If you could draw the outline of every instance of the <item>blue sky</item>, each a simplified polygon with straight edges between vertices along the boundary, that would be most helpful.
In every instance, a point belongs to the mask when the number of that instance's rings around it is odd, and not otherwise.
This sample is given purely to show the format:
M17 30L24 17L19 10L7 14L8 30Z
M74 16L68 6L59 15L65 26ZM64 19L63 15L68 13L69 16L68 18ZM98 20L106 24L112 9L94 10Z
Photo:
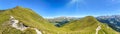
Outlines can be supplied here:
M94 16L109 15L120 15L120 0L0 0L0 8L1 10L6 9L12 8L16 6L20 6L32 9L34 11L44 17L50 17L63 16L78 17L86 16L90 15Z

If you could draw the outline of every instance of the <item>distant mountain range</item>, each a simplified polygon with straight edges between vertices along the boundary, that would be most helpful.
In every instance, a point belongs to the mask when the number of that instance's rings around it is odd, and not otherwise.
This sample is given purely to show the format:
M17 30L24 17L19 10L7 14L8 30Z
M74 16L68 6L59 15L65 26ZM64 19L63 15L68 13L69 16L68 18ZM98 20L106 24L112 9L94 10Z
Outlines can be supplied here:
M102 23L105 23L108 24L110 27L117 31L120 32L120 15L111 15L111 16L99 16L95 18ZM70 18L70 17L68 18L67 17L57 17L57 18L49 19L51 23L52 22L52 23L57 23L57 24L55 24L56 25L59 26L59 27L65 24L70 22L69 21L80 20L80 18L77 18L75 17L73 18L72 17ZM55 22L56 20L60 22ZM65 20L64 18L66 18ZM71 19L71 20L70 19ZM54 22L53 22L54 21ZM66 21L67 21L67 22ZM61 24L62 23L62 24Z
M72 17L65 17L61 16L63 17L59 17L47 19L49 22L55 24L55 26L59 27L62 26L70 21L77 20L81 19L80 18Z
M120 15L113 15L111 16L101 16L97 17L97 20L103 23L106 23L115 30L120 32Z
M103 21L101 21L103 18L101 19L99 16L96 20L96 18L92 16L88 16L81 18L67 17L60 17L52 19L47 19L47 20L45 19L41 16L36 13L30 9L28 8L24 8L20 6L17 6L17 7L5 10L0 10L0 34L118 34L120 33L114 30L110 27L108 26L109 24L101 23ZM110 22L110 24L115 24L117 23L114 23ZM101 22L99 22L100 20ZM118 24L117 26L119 26Z

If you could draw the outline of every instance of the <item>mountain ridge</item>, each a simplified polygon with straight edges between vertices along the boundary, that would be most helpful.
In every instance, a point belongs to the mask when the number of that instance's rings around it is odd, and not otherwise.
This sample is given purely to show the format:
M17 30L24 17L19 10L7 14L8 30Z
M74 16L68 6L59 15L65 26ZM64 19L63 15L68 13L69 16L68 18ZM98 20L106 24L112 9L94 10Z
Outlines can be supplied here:
M110 16L100 16L96 18L97 20L103 23L105 23L109 25L110 27L119 32L120 32L120 27L119 29L120 25L119 26L120 22L120 15L114 15Z
M0 16L3 16L1 17L0 18L0 28L1 26L0 30L0 34L38 34L35 32L41 31L38 33L42 32L42 34L77 34L75 33L80 34L95 34L96 32L96 28L101 25L101 30L98 30L101 32L97 32L100 34L104 32L108 34L113 34L111 33L115 34L119 34L115 32L117 31L115 31L110 28L107 29L106 27L107 25L102 24L96 20L93 16L88 16L79 20L74 20L69 22L71 23L68 23L61 27L57 27L50 23L48 22L50 21L48 21L41 16L37 14L33 11L30 9L17 6L17 7L10 9L3 11L5 12L0 13ZM18 26L21 27L29 27L29 28L23 31L19 30L17 25L20 25ZM13 18L14 16L14 19L12 20L9 18ZM16 26L12 26L13 24L16 25ZM96 25L99 24L100 23L100 25ZM17 28L15 27L17 26ZM11 16L13 17L10 17ZM12 24L9 24L10 23Z
M25 8L17 8L16 7L12 9L9 9L0 14L0 16L4 16L0 18L0 24L4 23L5 22L9 20L11 14L14 18L20 21L20 23L23 23L25 25L33 28L37 28L42 31L45 30L46 33L56 32L55 31L52 31L53 28L55 28L56 31L57 27L55 27L54 25L50 25L50 23L49 24L48 21L43 18L34 12L28 9ZM15 33L12 33L12 34L15 34ZM2 32L5 30L1 31ZM3 29L2 27L1 29ZM24 33L23 31L22 33ZM10 28L11 28L11 27ZM7 29L8 30L8 29ZM17 31L17 30L16 30ZM8 31L9 32L9 31ZM30 32L30 31L29 31ZM7 34L7 33L6 33Z

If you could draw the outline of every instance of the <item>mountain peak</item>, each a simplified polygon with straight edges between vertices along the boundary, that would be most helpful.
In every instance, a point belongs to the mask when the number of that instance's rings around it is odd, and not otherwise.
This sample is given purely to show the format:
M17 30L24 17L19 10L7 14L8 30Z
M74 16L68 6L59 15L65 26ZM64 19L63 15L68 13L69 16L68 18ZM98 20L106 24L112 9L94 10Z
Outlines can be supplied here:
M16 8L21 8L21 6L16 6Z
M17 6L14 8L24 8L21 6Z

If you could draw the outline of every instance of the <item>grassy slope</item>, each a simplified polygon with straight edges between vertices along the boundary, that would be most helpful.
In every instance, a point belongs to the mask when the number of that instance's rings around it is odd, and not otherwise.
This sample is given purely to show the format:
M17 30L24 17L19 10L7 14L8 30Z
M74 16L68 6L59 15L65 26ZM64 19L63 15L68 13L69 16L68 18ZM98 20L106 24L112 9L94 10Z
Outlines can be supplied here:
M59 28L58 28L53 25L47 22L49 21L45 20L40 16L34 12L30 9L26 8L23 8L18 6L18 7L11 9L5 11L1 13L0 14L1 18L0 16L0 34L3 34L1 33L6 34L31 34L29 33L34 34L35 34L35 31L31 30L33 29L28 29L23 32L20 31L16 29L11 27L12 26L6 25L2 25L5 24L6 24L10 17L9 16L11 15L15 17L17 19L21 21L19 22L25 24L25 25L30 27L37 28L43 32L46 32L43 34L59 34L57 33L62 34L95 34L95 30L100 22L99 22L94 18L90 16L77 21L72 21L64 26ZM115 31L109 28L109 30L108 28L107 30L105 26L107 25L104 25L102 26L103 28L100 33L103 32L107 33L107 34L111 34L111 33L115 34L114 31L115 33ZM110 33L107 32L112 32Z
M53 25L47 22L49 21L45 20L40 16L31 10L26 8L23 8L18 6L18 7L11 9L7 10L0 14L0 16L3 16L1 17L0 18L0 25L1 25L6 21L8 21L10 17L9 16L11 15L15 17L16 19L20 20L20 23L24 23L26 26L38 28L38 29L47 33L54 33L59 30L59 31L63 31L59 29ZM2 29L2 28L1 27L1 29Z
M105 24L103 24L97 21L94 17L90 16L88 16L79 20L73 21L72 21L61 28L66 28L73 31L73 33L76 32L79 34L95 34L96 30L96 29L100 24L101 26L102 29L99 31L99 34L105 34L103 33L110 34L119 34L117 32L110 28L106 28L109 27Z
M1 18L0 16L0 34L21 34L22 32L16 29L9 26L9 24L7 24L7 22L9 19L9 17L6 17L9 15L5 12L4 12L0 13Z

